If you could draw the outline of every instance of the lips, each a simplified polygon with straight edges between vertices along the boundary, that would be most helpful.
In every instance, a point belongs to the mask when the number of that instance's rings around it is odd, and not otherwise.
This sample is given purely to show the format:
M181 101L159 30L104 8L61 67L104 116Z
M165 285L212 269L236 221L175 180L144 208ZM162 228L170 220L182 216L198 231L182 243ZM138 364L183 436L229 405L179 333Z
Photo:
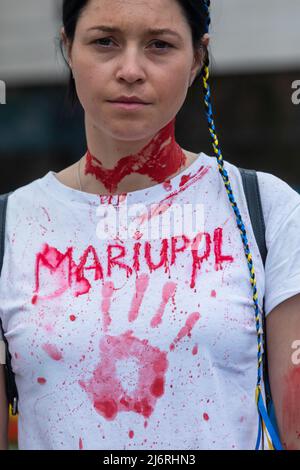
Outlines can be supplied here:
M141 99L140 97L134 96L129 97L127 96L121 96L119 97L118 97L114 100L110 100L111 102L126 103L130 103L137 104L135 103L144 104L151 104L145 100Z

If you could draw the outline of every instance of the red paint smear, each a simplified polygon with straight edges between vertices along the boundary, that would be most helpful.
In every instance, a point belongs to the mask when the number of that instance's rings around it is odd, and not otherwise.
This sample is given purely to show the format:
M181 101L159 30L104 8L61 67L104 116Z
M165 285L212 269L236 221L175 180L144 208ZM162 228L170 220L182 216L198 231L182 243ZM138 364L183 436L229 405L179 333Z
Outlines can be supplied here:
M154 264L152 260L151 253L151 246L150 242L146 242L145 245L145 259L149 268L150 272L154 271L163 266L165 266L165 272L167 272L169 267L168 266L168 239L163 239L161 240L160 261L156 264Z
M93 404L96 411L107 420L114 420L119 412L135 412L147 418L152 414L157 400L164 393L165 373L168 367L167 353L161 351L157 348L150 345L147 340L141 340L132 336L132 331L128 331L120 336L104 336L100 342L100 353L101 361L93 372L92 378L87 381L79 381L80 386L86 391ZM117 375L116 365L119 360L129 359L133 357L137 360L139 365L138 370L138 381L136 389L129 394L124 389Z
M72 253L72 248L68 248L65 254L62 253L46 244L44 244L41 252L37 254L36 258L35 275L36 288L35 289L35 294L32 299L32 303L35 304L37 300L37 296L40 286L40 269L43 268L43 272L47 280L47 285L53 286L54 291L49 295L43 296L44 299L52 299L60 295L68 289L71 285L70 268Z
M70 321L72 321L72 322L76 320L76 316L74 315L70 315L69 319L70 317Z
M79 449L82 450L83 448L83 442L81 437L80 436L79 443Z
M130 309L128 314L128 318L129 322L135 321L138 316L139 312L140 306L142 302L144 295L149 283L149 275L147 274L141 274L136 280L135 289L135 293L133 297Z
M176 253L182 252L186 250L190 244L190 240L187 236L183 235L178 236L172 237L171 244L171 263L169 264L173 265L175 263L176 259ZM179 239L180 238L182 239L184 243L178 249L177 247L177 243Z
M148 422L146 421L144 421L144 427L145 429L148 425Z
M116 244L114 245L108 245L107 249L108 259L107 264L108 262L108 271L107 269L108 276L111 276L111 271L113 266L117 266L121 269L125 269L127 277L132 274L132 268L125 264L120 261L116 261L121 257L124 258L126 254L126 250L124 246L121 246ZM112 251L115 247L116 248L120 250L120 254L117 255L113 257L112 255Z
M133 236L134 239L137 240L141 239L143 235L143 233L138 230L136 231L135 232Z
M210 233L205 233L201 232L194 237L191 251L192 251L193 262L192 267L192 271L190 287L193 288L195 287L195 282L197 271L198 270L200 270L202 265L203 261L208 259L210 254L211 248L211 238L209 234ZM199 256L198 252L198 248L201 241L202 241L202 237L205 237L205 251L203 255Z
M48 220L49 223L51 221L48 211L44 208L46 207L42 207L43 211L46 213Z
M125 192L122 193L114 195L100 195L100 204L102 205L113 204L114 206L118 206L122 204L126 199L127 197L127 193Z
M170 180L167 180L163 182L163 186L166 191L171 191L172 189L172 185Z
M187 174L189 175L182 175L179 186L180 186L180 187L184 185L191 180L193 176L189 176L192 174Z
M42 385L46 383L46 379L42 377L39 377L37 380L38 383Z
M207 174L211 167L205 167L201 166L189 180L191 180L186 184L182 185L179 190L175 190L158 203L150 205L150 213L140 215L134 218L142 225L146 220L149 220L154 217L167 211L172 204L177 195L181 193L187 189L197 181L203 178Z
M129 438L131 438L131 440L134 436L134 431L130 430L129 433Z
M225 256L221 254L221 249L223 233L223 229L222 228L218 228L214 230L214 243L215 263L215 268L217 272L219 269L223 269L222 267L222 263L227 262L228 262L232 263L234 259L233 258L232 256Z
M105 282L102 288L102 304L101 304L103 323L103 328L105 332L109 329L108 328L112 321L110 316L109 313L111 298L113 294L114 289L114 285L112 281Z
M84 252L80 259L80 261L76 270L77 281L80 281L80 279L84 278L84 270L94 270L94 279L95 281L101 279L103 279L104 275L103 274L103 269L95 249L92 245L91 246L90 244ZM93 264L87 266L86 263L87 263L87 259L91 257L92 256L93 258Z
M209 415L207 413L203 413L203 419L206 421L210 420L209 419Z
M175 294L176 287L176 283L172 282L168 282L163 286L162 295L162 300L160 305L156 313L153 317L150 323L151 327L157 327L162 321L163 314L165 309L166 305L171 297Z
M192 350L192 354L195 355L198 353L198 345L195 345Z
M185 165L187 158L175 139L175 118L162 129L155 136L141 151L136 154L126 156L120 159L112 170L104 168L102 162L89 152L89 148L87 151L85 167L85 175L90 174L103 184L108 191L112 192L116 191L119 184L128 174L138 173L144 175L148 175L152 180L158 183L162 183L172 175L176 173Z
M175 345L184 337L187 336L191 337L191 331L194 326L198 320L199 320L200 316L199 312L195 312L190 314L185 323L185 325L179 332L177 336L173 341L173 342L170 346L170 350L174 350Z
M300 449L299 441L300 421L300 408L299 404L300 396L300 367L293 366L283 378L283 396L281 413L282 427L282 434L285 438L285 442L284 444L287 450Z
M42 349L53 359L57 361L59 361L61 358L62 360L62 354L55 345L53 345L48 343L42 345Z
M138 242L134 244L133 264L133 268L137 273L140 269L140 265L139 260L141 244L142 243Z
M217 291L213 290L211 292L211 297L215 297L214 298L216 297L216 292Z

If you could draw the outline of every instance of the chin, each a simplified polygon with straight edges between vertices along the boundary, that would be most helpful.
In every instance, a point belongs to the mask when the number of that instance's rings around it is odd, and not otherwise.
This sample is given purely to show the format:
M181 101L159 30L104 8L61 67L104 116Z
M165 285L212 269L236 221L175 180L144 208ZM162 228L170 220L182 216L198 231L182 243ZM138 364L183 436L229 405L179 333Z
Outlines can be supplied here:
M121 122L109 128L106 127L105 130L106 134L108 134L113 138L117 140L128 141L138 141L150 139L161 129L151 127L149 123L149 127L142 123L138 123L130 122L125 127L124 122Z

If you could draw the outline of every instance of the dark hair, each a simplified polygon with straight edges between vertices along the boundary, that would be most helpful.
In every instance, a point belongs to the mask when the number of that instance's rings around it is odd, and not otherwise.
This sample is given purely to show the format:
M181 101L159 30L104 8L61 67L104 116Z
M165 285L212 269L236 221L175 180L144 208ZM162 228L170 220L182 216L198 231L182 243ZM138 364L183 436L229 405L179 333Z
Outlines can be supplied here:
M193 45L194 49L203 48L205 47L200 43L203 36L208 31L209 19L209 13L207 7L207 1L203 0L176 0L180 6L184 15L188 22L191 28ZM75 35L76 27L81 14L88 4L90 0L63 0L62 11L62 19L66 37L72 45ZM72 72L70 69L67 94L72 107L78 102L78 98ZM64 60L69 68L69 65L64 55L62 38L60 41L60 47ZM208 59L208 53L206 50L206 55ZM200 70L197 75L198 76L201 72Z

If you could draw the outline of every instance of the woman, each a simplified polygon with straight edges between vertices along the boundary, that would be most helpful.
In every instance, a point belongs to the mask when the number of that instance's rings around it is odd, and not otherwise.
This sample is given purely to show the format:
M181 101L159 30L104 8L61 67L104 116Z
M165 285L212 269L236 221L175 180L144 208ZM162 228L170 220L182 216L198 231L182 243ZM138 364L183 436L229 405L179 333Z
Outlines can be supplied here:
M281 440L285 448L299 448L300 415L297 397L300 387L300 368L292 360L293 346L300 335L300 251L299 246L300 196L282 180L270 174L258 172L266 229L268 254L265 273L252 228L238 167L223 161L213 123L208 83L209 1L159 0L148 1L89 0L85 1L65 0L63 4L63 27L61 33L72 74L70 84L71 95L77 96L84 109L87 151L77 163L58 173L51 172L14 192L8 200L5 255L1 277L1 318L9 345L19 393L19 449L254 449L257 441L258 405L262 396L262 382L256 366L261 363L261 312L264 295L267 320L269 374ZM189 88L200 72L203 78L206 111L216 159L182 149L175 140L174 123ZM196 221L196 230L187 222Z

